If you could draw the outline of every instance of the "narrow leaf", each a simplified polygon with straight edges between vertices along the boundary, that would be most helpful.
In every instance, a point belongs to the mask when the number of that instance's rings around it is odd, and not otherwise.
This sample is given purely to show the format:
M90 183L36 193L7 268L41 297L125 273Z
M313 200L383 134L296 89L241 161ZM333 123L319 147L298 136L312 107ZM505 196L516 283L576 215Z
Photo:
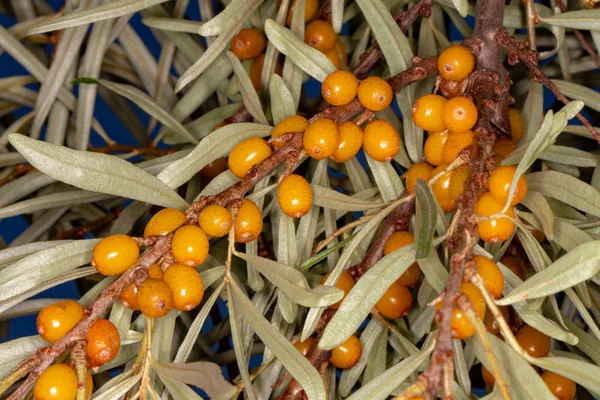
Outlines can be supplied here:
M430 188L425 181L419 178L415 187L416 201L416 220L417 248L416 259L419 260L429 257L432 248L435 229L437 222L437 209L436 202Z

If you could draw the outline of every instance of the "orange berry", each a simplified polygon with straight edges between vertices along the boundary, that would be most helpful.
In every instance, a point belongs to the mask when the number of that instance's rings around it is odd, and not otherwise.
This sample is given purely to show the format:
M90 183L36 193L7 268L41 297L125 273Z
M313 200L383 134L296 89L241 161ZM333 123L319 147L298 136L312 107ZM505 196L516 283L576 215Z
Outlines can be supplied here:
M426 162L418 162L409 168L406 174L406 180L405 185L407 190L411 195L414 191L417 181L419 178L427 182L430 177L434 167Z
M339 57L341 62L341 66L343 67L347 67L348 63L348 56L346 48L342 41L338 38L336 42L336 46L335 47L338 52Z
M77 375L74 369L68 365L64 364L55 364L50 366L44 371L40 375L36 381L33 391L34 400L75 400L77 395L78 383Z
M454 208L454 202L455 198L451 194L450 189L450 185L452 177L452 172L447 172L433 184L431 188L437 200L441 207L444 212L452 211ZM448 166L447 164L441 164L433 170L431 174L430 179L434 177L438 174L444 171Z
M500 166L494 170L490 176L488 185L491 194L496 200L504 205L508 200L510 188L513 179L516 172L516 166ZM521 202L527 193L527 183L525 178L522 174L517 183L516 189L513 197L511 203L513 206Z
M500 326L498 322L494 317L492 313L488 310L486 314L486 327L489 332L499 337L501 333ZM508 306L498 306L499 310L506 322L510 324L510 319Z
M386 241L384 245L384 256L398 249L414 243L414 236L412 233L405 231L399 231L393 233ZM403 286L411 287L417 284L422 274L417 262L415 262L398 278L397 283Z
M425 142L424 147L424 154L426 161L432 165L437 166L441 165L443 163L444 157L443 158L445 144L446 144L449 137L448 131L441 131L439 132L429 133L429 135Z
M513 108L509 108L508 112L509 120L511 131L511 137L513 142L517 144L520 142L524 135L524 121L522 116L519 110Z
M178 229L173 236L172 243L171 245L173 254L177 262L185 265L194 266L201 264L206 260L209 250L209 244L207 236L201 228L191 225L187 225Z
M303 341L299 341L294 344L294 346L303 356L307 356L308 352L313 345L315 341L315 337L310 337Z
M532 357L546 357L550 353L551 347L551 341L550 337L528 325L524 325L517 333L516 338L521 347Z
M400 137L396 129L388 122L384 120L374 120L367 125L364 130L363 147L368 156L377 161L384 162L390 161L398 154L400 147Z
M328 75L323 82L321 89L322 96L328 103L334 106L343 106L351 102L356 96L358 92L358 88L359 84L357 78L349 71L339 70ZM331 49L337 53L337 49Z
M511 255L506 255L501 258L500 262L509 269L523 281L526 279L526 266L524 262L519 258L515 256Z
M504 278L497 264L492 260L486 257L477 255L473 257L476 264L476 268L483 281L485 288L495 300L501 297L504 286Z
M309 124L308 120L304 117L297 115L293 115L285 118L278 123L274 128L271 135L272 138L276 138L283 135L283 134L295 132L304 132ZM277 149L278 149L284 146L284 143L280 142L273 142L272 145Z
M547 386L554 396L556 396L558 400L572 400L575 398L577 386L575 382L563 376L550 371L544 371L541 377L543 379Z
M412 306L413 298L410 290L394 281L381 298L377 302L375 306L381 315L391 319L396 319L404 317L408 312Z
M249 75L254 88L257 90L260 88L261 83L263 66L264 66L265 55L262 54L255 58L254 58L251 64L250 69ZM276 61L274 74L281 75L283 68L280 62Z
M173 208L166 208L155 214L148 222L144 230L144 237L159 235L164 235L175 230L184 224L186 219L185 213L180 210Z
M509 238L514 228L514 222L506 218L495 218L478 222L478 233L481 239L487 242L493 243L502 242ZM489 192L482 195L478 200L475 209L476 214L480 216L490 216L503 211L504 205L493 198ZM511 218L514 218L514 210L510 208L503 214Z
M481 365L481 369L482 377L484 382L488 388L493 389L493 388L495 384L495 378L489 370L482 364Z
M452 337L456 339L462 340L472 336L475 332L475 327L471 324L466 315L458 307L454 307L451 323ZM485 316L486 308L485 300L479 290L472 283L461 283L460 292L468 297L476 314L482 321ZM443 302L436 305L436 310L439 310L443 306Z
M118 331L113 323L106 319L98 319L90 326L86 334L86 340L87 344L86 349L86 355L89 365L94 367L103 365L112 360L117 356L120 348L120 336Z
M315 15L319 9L319 5L318 0L305 0L305 5L304 22L310 21ZM286 21L286 25L291 25L295 8L296 2L297 1L293 0L290 7Z
M280 183L277 191L278 203L282 211L288 216L294 218L298 218L308 213L312 205L312 190L309 184L304 177L294 174L286 176Z
M452 176L450 182L450 195L453 200L453 202L463 193L467 179L469 175L469 167L466 165L462 165L464 166L459 167L452 172Z
M250 200L244 198L242 205L239 209L235 218L234 224L235 242L248 243L256 239L260 234L262 230L263 224L262 214L257 205Z
M340 55L338 50L337 45L332 48L322 53L329 59L329 60L334 66L336 70L340 70L341 66Z
M242 141L233 148L228 159L228 164L232 173L239 178L243 178L251 168L258 164L270 156L271 156L272 152L271 148L267 142L262 138L254 137Z
M414 104L412 110L412 115L413 121L416 125L424 130L431 132L437 132L446 130L446 125L442 117L443 111L448 100L439 95L433 94L429 94L419 98Z
M340 305L345 297L355 285L354 278L347 271L343 271L337 281L335 285L338 289L341 289L344 293L344 297L336 303L329 306L330 309L338 309ZM319 284L324 285L325 282L329 277L332 272L328 272L321 280Z
M232 217L230 211L225 207L217 205L211 205L202 210L198 218L198 222L202 230L208 235L214 237L221 237L226 235L232 227L233 223Z
M335 47L336 42L338 38L330 22L323 20L315 20L306 25L304 40L310 46L322 52L329 50Z
M195 268L189 266L178 264L173 264L166 269L163 279L169 286L173 293L173 307L180 311L190 311L199 305L202 300L204 293L204 286L201 276Z
M120 294L119 299L124 306L128 307L133 310L140 310L137 302L137 296L138 288L135 283L132 283ZM148 270L148 277L151 278L162 279L163 275L163 272L161 268L158 264L152 264Z
M476 124L478 116L478 112L474 103L469 99L463 96L458 96L447 101L442 110L442 116L443 122L451 132L465 132L472 129Z
M80 304L73 300L65 300L46 306L38 315L36 322L36 327L39 334L44 340L53 343L57 341L72 329L82 318L84 313L84 309Z
M345 162L353 158L358 152L363 144L364 134L362 129L353 122L348 121L339 125L338 127L340 135L340 141L337 149L331 157L335 161L339 163Z
M303 146L308 155L315 159L324 159L333 155L339 146L340 140L340 135L338 126L333 120L322 118L314 121L307 127L303 136Z
M199 171L201 176L210 180L216 177L227 169L227 158L218 158L211 162Z
M499 138L494 144L492 148L493 154L494 152L496 164L499 164L502 160L513 152L517 147L511 140L504 138Z
M461 46L451 46L447 48L439 55L437 63L439 73L444 78L451 81L461 81L467 78L473 70L475 65L475 58L472 52L465 47Z
M255 58L262 54L266 47L267 42L263 33L259 30L255 28L246 28L248 29L243 29L231 39L231 50L240 60L246 60Z
M150 278L146 280L139 286L137 296L137 302L142 313L150 317L161 317L167 314L173 306L174 300L174 295L169 285L161 279Z
M107 276L121 274L135 264L139 257L139 247L134 239L126 235L120 234L116 234L103 239L96 245L92 253L93 263L100 274Z
M418 265L419 264L415 262L409 266L405 272L398 278L397 283L403 286L408 287L412 287L416 285L419 281L421 277L422 273Z
M391 103L393 99L393 92L389 83L380 77L372 76L374 77L369 77L360 82L358 89L358 97L361 104L367 109L375 112L380 111L388 107Z
M461 151L472 144L474 135L471 130L464 132L451 132L448 136L445 146L443 148L443 163L449 164L453 162L458 156Z
M346 369L350 368L356 364L360 358L362 351L362 345L357 337L353 335L349 338L341 345L333 349L329 362L336 367L342 369Z

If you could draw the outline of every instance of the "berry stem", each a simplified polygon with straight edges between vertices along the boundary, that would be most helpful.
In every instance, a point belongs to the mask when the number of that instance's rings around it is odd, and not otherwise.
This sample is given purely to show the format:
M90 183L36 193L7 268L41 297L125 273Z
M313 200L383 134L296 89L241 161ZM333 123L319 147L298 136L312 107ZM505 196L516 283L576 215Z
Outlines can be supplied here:
M77 394L76 400L86 400L86 362L85 358L86 352L86 342L82 340L76 342L70 355L73 362L74 366L77 376L78 383Z

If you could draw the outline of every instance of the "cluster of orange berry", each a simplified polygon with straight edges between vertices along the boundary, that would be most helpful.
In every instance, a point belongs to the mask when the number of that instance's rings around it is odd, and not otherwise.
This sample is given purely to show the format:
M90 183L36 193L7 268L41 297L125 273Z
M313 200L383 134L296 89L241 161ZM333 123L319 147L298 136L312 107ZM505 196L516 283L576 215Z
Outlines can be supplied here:
M267 41L265 35L261 30L254 28L247 28L242 30L231 39L231 52L241 60L252 60L250 67L249 76L253 85L256 90L260 89L262 70L264 65L265 57L264 51L267 45ZM277 60L275 68L275 73L280 75L282 72L282 64Z

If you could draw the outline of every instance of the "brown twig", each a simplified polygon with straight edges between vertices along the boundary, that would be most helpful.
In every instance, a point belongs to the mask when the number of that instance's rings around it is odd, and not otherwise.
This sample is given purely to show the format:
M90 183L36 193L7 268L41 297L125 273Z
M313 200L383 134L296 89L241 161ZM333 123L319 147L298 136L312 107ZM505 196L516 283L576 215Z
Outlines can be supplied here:
M118 210L100 218L93 221L88 222L63 232L59 232L54 236L53 240L60 240L76 238L83 238L87 233L104 227L108 225L115 220L118 216Z

